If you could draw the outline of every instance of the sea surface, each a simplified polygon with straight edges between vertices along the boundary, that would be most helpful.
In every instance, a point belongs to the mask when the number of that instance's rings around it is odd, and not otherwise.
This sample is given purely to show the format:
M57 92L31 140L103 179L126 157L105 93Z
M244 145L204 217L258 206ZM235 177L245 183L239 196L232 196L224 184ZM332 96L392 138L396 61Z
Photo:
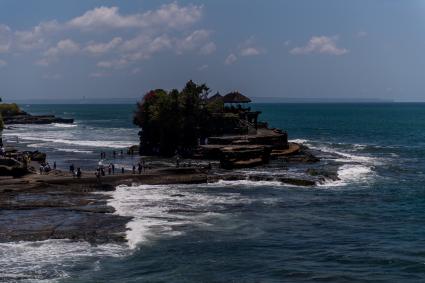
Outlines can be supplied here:
M425 282L425 104L253 104L252 108L262 111L261 118L272 126L288 131L290 139L301 143L317 151L325 164L335 165L340 181L329 181L312 188L283 185L277 182L222 181L215 184L119 187L112 194L111 203L117 214L135 217L128 225L128 243L122 245L112 244L92 246L87 243L56 240L0 244L0 280L32 282L302 282ZM33 114L53 114L77 119L75 125L47 125L13 126L3 133L10 144L48 152L50 162L56 161L59 167L66 169L71 163L88 170L95 166L102 150L111 156L111 151L119 151L138 142L138 129L131 124L135 105L25 105L24 109ZM127 168L134 162L134 157L122 156L113 161ZM276 174L277 169L259 168L244 173Z

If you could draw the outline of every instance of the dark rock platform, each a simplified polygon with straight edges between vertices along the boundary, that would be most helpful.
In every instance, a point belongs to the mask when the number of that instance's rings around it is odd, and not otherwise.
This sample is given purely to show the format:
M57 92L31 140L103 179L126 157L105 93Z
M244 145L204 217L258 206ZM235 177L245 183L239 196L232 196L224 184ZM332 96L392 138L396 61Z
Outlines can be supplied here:
M105 192L115 190L115 185L148 184L196 183L207 183L207 173L201 170L188 168L180 169L153 170L140 175L122 174L102 177L100 183L92 173L78 179L65 175L29 175L23 178L16 179L4 177L0 178L0 242L19 241L36 241L50 239L60 239L83 240L95 244L110 242L125 242L126 225L131 218L113 214L114 208L107 205L111 196Z
M55 115L32 115L23 111L20 112L20 113L12 115L3 115L3 120L6 125L11 124L44 124L61 123L72 124L74 121L74 119L69 119L53 116Z

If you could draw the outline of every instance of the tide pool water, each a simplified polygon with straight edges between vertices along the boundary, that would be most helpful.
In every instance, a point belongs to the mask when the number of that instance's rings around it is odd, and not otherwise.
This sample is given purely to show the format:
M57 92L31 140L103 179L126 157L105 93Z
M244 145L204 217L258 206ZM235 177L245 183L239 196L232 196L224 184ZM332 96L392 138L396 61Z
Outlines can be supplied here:
M290 139L304 144L319 153L323 163L335 166L340 180L327 182L312 188L307 188L283 185L277 182L229 181L199 185L135 186L119 186L111 195L110 205L116 209L115 213L134 217L128 224L127 244L91 246L84 242L57 240L0 244L0 279L5 278L9 281L74 282L356 282L424 282L425 275L425 104L255 104L251 107L264 113L260 117L271 126L288 130ZM137 142L137 128L131 124L135 105L27 105L24 109L33 114L53 114L77 119L75 125L63 125L17 126L5 131L6 140L14 144L18 135L20 146L46 151L50 158L66 168L70 161L88 166L97 162L100 151L118 151ZM279 167L240 170L240 174L281 174ZM295 174L303 168L289 166L288 173ZM123 166L130 164L132 160L122 160Z

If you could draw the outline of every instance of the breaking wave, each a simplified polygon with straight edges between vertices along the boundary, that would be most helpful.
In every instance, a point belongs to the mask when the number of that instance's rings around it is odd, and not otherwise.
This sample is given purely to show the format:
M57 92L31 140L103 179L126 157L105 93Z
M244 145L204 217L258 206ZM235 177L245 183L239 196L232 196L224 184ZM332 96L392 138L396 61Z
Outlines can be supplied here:
M50 282L71 277L67 270L79 264L83 264L86 268L95 269L96 262L104 257L113 257L124 256L128 254L128 250L123 245L110 244L94 246L86 242L77 242L66 240L45 240L47 241L30 242L0 243L0 260L0 280L8 282L22 281L27 282Z

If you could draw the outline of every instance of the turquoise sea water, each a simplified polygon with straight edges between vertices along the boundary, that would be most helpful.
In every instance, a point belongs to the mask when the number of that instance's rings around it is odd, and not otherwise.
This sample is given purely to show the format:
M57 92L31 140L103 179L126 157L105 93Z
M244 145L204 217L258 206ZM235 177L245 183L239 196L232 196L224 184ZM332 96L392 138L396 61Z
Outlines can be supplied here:
M0 277L70 282L412 282L424 282L425 275L425 104L255 104L251 107L263 112L261 117L271 125L288 131L290 138L321 152L322 162L337 165L340 181L331 182L312 188L305 188L282 185L274 182L224 181L215 184L121 187L112 193L111 205L117 209L116 213L135 217L128 225L128 245L107 245L94 247L87 244L53 240L35 243L27 242L0 244ZM137 129L130 124L134 105L30 105L25 107L30 113L39 114L51 113L76 119L76 126L51 125L47 126L18 126L4 132L8 141L14 143L19 135L19 145L47 151L50 157L66 168L71 161L89 167L96 163L100 151L119 150L137 142ZM123 166L130 164L132 160L122 160Z

